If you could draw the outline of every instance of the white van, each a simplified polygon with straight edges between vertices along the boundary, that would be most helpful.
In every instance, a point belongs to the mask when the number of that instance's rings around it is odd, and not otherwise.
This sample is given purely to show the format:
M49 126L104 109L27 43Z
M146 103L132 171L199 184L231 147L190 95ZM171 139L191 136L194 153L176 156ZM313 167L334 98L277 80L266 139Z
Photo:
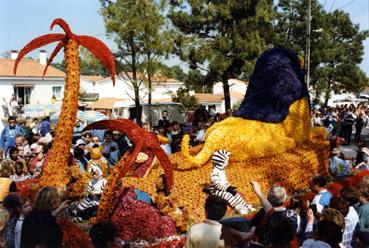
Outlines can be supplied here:
M185 111L182 103L170 102L161 102L159 103L152 103L150 108L151 114L151 119L152 127L154 127L158 125L158 121L161 119L161 115L164 110L167 110L170 123L171 122L176 121L181 124L185 122L187 118L187 114ZM149 107L147 103L141 105L142 109L142 123L146 122L147 124L149 121ZM135 107L136 106L132 105L129 108L129 119L134 120L135 118Z

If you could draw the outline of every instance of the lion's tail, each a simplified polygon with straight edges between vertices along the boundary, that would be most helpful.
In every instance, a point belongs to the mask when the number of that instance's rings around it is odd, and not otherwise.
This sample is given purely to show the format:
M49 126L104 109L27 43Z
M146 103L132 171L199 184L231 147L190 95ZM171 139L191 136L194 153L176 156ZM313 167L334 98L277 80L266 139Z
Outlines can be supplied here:
M206 146L206 142L202 150L195 156L191 156L190 151L189 144L190 140L190 136L187 134L183 136L183 137L181 145L181 150L183 154L190 163L195 165L199 166L203 165L209 160L213 153L213 151Z

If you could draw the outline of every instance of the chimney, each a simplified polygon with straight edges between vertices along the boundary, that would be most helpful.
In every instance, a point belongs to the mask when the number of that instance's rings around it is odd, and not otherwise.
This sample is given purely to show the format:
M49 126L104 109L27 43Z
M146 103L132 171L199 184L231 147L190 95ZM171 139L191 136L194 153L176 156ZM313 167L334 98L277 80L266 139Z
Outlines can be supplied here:
M41 65L45 65L46 67L47 61L47 54L46 50L40 50L39 53L39 62Z
M10 51L11 55L11 59L14 60L18 57L18 51L16 50L12 50Z

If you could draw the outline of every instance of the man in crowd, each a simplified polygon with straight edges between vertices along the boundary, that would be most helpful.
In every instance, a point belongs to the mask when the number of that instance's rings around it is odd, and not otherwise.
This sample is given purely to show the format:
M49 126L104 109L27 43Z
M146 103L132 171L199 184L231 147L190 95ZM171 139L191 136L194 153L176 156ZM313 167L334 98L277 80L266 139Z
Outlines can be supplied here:
M159 127L163 127L167 130L170 125L170 122L168 116L168 112L169 111L165 110L163 111L162 112L162 119L159 120L158 125Z
M16 135L23 135L23 130L18 124L17 126L17 121L15 116L11 116L9 117L8 118L8 125L4 127L1 133L0 142L0 148L4 149L5 151L6 152L7 152L9 148L15 145L15 139Z
M132 145L127 137L124 133L120 133L119 131L113 131L113 141L114 141L118 144L119 150L120 155L123 156L124 153L129 150L132 146Z
M73 137L72 142L74 143L79 139L81 138L83 129L86 127L84 125L83 127L81 120L77 119L75 125L73 129Z
M360 231L369 232L369 185L362 183L364 184L359 185L358 190L358 195L360 204L358 208L359 223L359 227Z
M347 112L344 113L343 120L343 127L342 125L343 132L343 137L346 141L346 145L349 145L351 140L352 128L355 122L356 118L355 113L354 115L352 107L350 107Z
M318 213L322 213L323 209L328 207L331 199L332 195L326 188L327 181L326 180L322 175L318 174L316 174L309 180L310 188L312 192L316 193L316 194L311 204L316 205L317 211Z
M220 247L224 247L224 240L219 239L221 235L222 225L218 221L223 218L227 210L227 201L215 196L210 196L206 199L205 206L205 210L206 220L202 223L197 224L191 227L189 231L185 247L188 248L206 248L213 247L215 248Z
M22 147L23 148L24 156L27 156L30 152L30 148L28 144L23 135L19 134L18 133L15 137L15 147L20 148L18 147Z
M48 116L49 117L45 117L42 121L39 126L40 133L43 138L47 133L50 133L51 127L50 117Z
M114 166L119 160L119 147L117 143L113 140L113 132L111 131L106 131L104 135L104 141L102 144L103 149L102 152L103 156L108 160L109 164L110 167Z

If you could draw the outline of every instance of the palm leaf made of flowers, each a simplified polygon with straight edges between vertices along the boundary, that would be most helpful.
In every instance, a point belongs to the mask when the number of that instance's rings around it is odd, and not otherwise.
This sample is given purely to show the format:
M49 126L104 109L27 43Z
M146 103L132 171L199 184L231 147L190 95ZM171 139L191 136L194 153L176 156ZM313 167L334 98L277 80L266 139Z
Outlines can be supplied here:
M42 77L44 77L49 66L53 60L54 58L58 53L61 49L62 48L64 47L66 43L65 40L61 40L63 41L60 41L53 51L52 54L51 54L49 59L44 70Z
M65 38L65 34L48 34L36 38L27 43L19 53L17 58L16 59L13 70L14 75L16 74L17 68L19 63L24 56L30 52L38 48L51 43L59 41Z
M112 54L107 46L101 41L93 37L84 35L80 35L75 38L77 42L88 50L96 57L107 67L112 79L113 83L114 86L115 84L115 62Z

